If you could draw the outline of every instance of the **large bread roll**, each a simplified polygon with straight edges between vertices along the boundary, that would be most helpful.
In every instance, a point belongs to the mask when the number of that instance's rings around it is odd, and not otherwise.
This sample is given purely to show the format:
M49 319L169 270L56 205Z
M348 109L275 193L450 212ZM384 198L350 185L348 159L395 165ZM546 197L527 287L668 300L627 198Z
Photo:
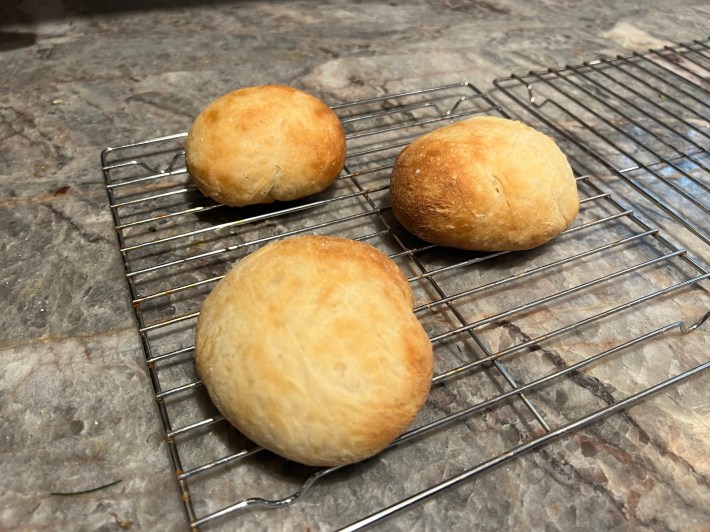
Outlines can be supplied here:
M391 181L391 200L395 216L405 228L423 240L444 246L473 250L494 251L531 249L548 241L570 226L578 212L579 200L575 179L565 156L552 139L522 123L492 116L480 116L440 128L417 139L401 152L396 160Z
M186 143L186 166L194 182L202 193L225 205L238 206L272 202L276 200L292 200L322 191L332 183L343 167L346 151L344 130L335 113L322 101L306 93L286 86L268 85L237 90L214 100L198 115L189 132Z
M241 260L215 287L202 306L196 333L196 367L215 405L229 421L254 442L289 459L310 465L327 466L357 462L377 453L406 429L415 417L428 396L433 367L432 348L427 335L412 311L413 295L406 278L389 258L367 244L340 238L305 235L270 244Z

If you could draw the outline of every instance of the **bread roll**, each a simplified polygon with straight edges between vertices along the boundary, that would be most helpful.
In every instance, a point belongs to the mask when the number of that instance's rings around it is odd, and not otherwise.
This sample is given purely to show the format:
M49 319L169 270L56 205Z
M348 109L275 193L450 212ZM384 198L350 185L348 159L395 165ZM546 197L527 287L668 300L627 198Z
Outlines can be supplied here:
M565 156L552 139L522 123L492 116L480 116L440 128L417 139L401 152L396 160L391 181L391 200L395 216L406 229L427 242L463 249L486 251L525 250L544 244L570 226L578 212L579 201L575 178Z
M202 193L225 205L240 206L300 198L326 189L335 179L343 168L346 152L346 143L343 127L334 112L322 101L308 94L286 86L267 85L237 90L218 98L200 112L189 131L186 143L186 166L194 182Z
M370 245L346 239L320 236L303 236L271 243L241 260L215 287L202 306L196 330L196 367L215 405L234 426L256 443L291 460L310 465L331 466L356 462L376 454L406 429L425 402L431 382L433 362L431 342L413 312L413 293L405 277L391 260Z

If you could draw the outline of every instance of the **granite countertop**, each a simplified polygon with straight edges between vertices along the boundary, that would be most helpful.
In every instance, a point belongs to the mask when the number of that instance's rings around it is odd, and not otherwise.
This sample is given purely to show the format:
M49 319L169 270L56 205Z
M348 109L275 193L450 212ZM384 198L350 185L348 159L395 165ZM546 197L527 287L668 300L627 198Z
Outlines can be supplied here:
M466 1L462 0L271 2L102 2L27 0L2 3L0 16L0 264L4 273L0 283L0 450L3 472L0 482L0 528L67 530L185 530L187 522L169 459L145 364L98 158L104 147L185 131L200 108L211 99L237 87L279 82L314 92L333 103L466 80L485 90L494 78L707 37L710 6L701 0L630 2L542 0ZM710 408L708 371L668 392L516 460L388 522L384 529L579 529L704 530L710 529ZM328 528L330 523L314 499L305 499L286 524L293 530ZM705 326L689 348L700 359L709 334ZM259 528L259 516L227 525Z

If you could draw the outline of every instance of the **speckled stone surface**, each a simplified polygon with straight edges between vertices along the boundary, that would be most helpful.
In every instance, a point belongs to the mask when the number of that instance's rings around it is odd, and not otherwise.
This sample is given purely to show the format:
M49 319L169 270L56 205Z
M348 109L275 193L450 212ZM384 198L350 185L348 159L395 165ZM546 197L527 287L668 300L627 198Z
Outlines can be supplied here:
M0 296L0 530L178 530L188 528L142 352L100 166L99 153L106 147L184 131L205 102L236 87L272 82L288 84L313 92L332 104L467 80L486 91L494 78L707 37L710 6L701 0L627 2L542 0L370 2L103 2L28 0L0 5ZM710 371L651 399L484 474L381 524L387 530L490 530L513 529L578 530L710 530ZM284 512L249 512L216 528L316 530L340 526L456 474L503 449L540 434L540 427L517 398L430 438L415 441L315 485L307 497ZM530 392L529 398L556 425L635 390L645 379L671 367L679 371L707 360L708 324L691 335L676 334L646 343L631 356L595 366L557 387ZM619 338L612 322L584 331L567 352L540 351L539 356L510 359L511 373L541 376ZM483 371L473 376L478 388L457 381L435 388L420 423L505 389L500 376ZM697 289L665 306L645 311L627 337L642 334L676 319L696 320L708 306L707 290ZM246 467L245 477L269 494L269 479L297 489L304 472L277 461L267 468L260 461ZM215 511L234 501L235 479L227 473L205 479L198 510ZM490 345L500 350L536 331L535 317L483 331ZM240 444L217 428L195 444L194 457L212 448L234 451ZM596 309L620 299L633 284L613 287L582 303ZM534 253L506 265L516 270L536 265ZM636 281L652 283L666 274L655 269ZM438 323L432 318L426 327L434 335Z

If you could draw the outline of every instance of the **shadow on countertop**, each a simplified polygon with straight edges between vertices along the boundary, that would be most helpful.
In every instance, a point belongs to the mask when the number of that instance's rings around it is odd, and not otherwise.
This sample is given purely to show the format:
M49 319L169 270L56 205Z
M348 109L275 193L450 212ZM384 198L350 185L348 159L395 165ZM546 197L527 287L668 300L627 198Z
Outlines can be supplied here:
M0 52L18 49L33 45L36 41L36 36L31 30L31 25L35 23L87 16L102 15L109 15L115 13L136 12L200 6L212 6L216 8L223 5L247 5L255 2L251 0L100 0L96 1L88 0L38 0L31 2L24 0L9 0L0 2ZM283 0L275 0L272 4L282 3Z
M6 32L0 31L0 52L27 47L33 45L36 41L36 34L29 32Z
M30 2L26 0L8 0L0 2L0 30L4 26L30 24L36 22L66 18L127 12L148 11L156 9L163 10L167 9L200 6L212 6L217 7L227 4L239 4L246 5L255 3L254 0L100 0L96 1L88 0L37 0ZM282 3L286 0L271 0L272 4Z

